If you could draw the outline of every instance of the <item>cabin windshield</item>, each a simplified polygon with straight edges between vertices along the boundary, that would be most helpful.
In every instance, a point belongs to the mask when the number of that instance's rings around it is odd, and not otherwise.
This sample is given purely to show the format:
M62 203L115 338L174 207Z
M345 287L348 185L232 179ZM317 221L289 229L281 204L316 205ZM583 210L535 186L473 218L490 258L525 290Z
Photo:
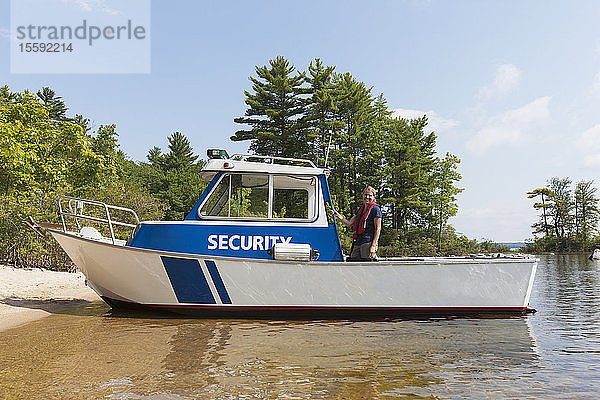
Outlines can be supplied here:
M228 173L221 176L219 181L200 207L198 214L201 218L217 217L222 218L272 219L312 220L316 217L317 179L313 176L298 176L278 175L262 173Z

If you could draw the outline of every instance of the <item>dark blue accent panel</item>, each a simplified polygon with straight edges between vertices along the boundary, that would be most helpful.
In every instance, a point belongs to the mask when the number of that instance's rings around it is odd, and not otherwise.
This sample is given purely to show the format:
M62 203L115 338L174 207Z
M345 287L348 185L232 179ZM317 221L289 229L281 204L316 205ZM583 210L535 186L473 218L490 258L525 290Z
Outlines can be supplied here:
M231 300L225 287L221 277L216 266L215 262L211 260L205 260L205 263L211 276L213 282L216 288L221 300L222 304L232 304Z
M217 304L210 290L210 288L198 261L199 260L161 256L162 261L175 293L177 298L180 303Z

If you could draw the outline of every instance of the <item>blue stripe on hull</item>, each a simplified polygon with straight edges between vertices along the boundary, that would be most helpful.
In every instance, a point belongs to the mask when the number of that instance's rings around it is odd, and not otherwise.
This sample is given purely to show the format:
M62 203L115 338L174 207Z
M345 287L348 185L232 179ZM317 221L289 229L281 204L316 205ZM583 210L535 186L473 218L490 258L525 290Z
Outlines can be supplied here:
M182 303L207 304L217 304L212 294L208 283L198 261L194 259L189 259L160 256L178 301Z
M225 287L221 277L216 266L215 262L211 260L205 260L205 263L211 276L213 282L216 288L222 303L225 304L232 304L231 300Z

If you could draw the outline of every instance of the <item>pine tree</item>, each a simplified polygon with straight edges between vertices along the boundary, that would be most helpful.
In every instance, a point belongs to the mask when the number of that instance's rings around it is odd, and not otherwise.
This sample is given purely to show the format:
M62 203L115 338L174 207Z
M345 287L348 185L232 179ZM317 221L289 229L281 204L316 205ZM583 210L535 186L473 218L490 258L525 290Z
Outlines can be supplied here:
M570 187L572 181L568 178L561 179L557 178L552 178L549 182L550 198L550 210L554 226L554 231L556 238L565 239L570 232L572 225L571 213L573 205Z
M376 111L373 105L374 100L371 93L372 88L367 88L365 84L354 79L350 73L334 76L334 93L335 109L334 118L344 125L342 129L336 130L334 137L333 162L334 191L340 202L341 209L345 212L351 212L349 203L360 203L362 199L362 192L366 183L374 184L361 179L360 168L359 164L365 154L370 154L374 146L379 146L380 142L377 137L373 137Z
M576 184L574 195L575 203L574 209L575 213L576 234L580 239L582 248L580 249L585 250L590 237L597 229L598 222L600 218L599 200L596 195L597 189L593 185L594 181L581 181Z
M37 96L41 99L43 104L47 107L49 114L50 119L56 121L72 121L72 119L66 117L67 108L64 102L60 96L56 96L56 92L48 87L44 87L42 90L37 92Z
M156 146L155 146L151 149L150 149L146 157L152 166L162 169L166 168L165 167L165 161L164 156L160 148Z
M460 159L451 153L447 153L443 159L437 159L433 177L434 185L434 199L433 203L438 226L437 238L438 252L440 252L442 243L442 234L449 218L457 214L458 210L457 199L457 195L464 190L457 187L453 184L462 178L457 169Z
M327 148L334 131L341 129L343 124L333 118L335 109L334 90L332 83L333 74L335 67L329 66L324 66L320 59L317 58L309 64L306 80L310 86L310 99L309 104L306 110L306 119L309 125L309 131L308 136L310 152L310 157L316 161L317 165L321 165L321 159L326 159Z
M193 150L189 141L189 139L179 132L175 132L170 136L168 138L170 151L164 155L164 167L167 169L181 169L192 165L198 156L193 154Z
M533 207L536 209L541 209L542 213L541 220L533 225L531 226L535 229L534 234L540 233L544 232L544 237L550 237L552 228L548 222L548 214L547 210L552 206L546 202L551 196L551 191L547 188L537 188L527 193L528 198L534 198L540 195L541 199L541 203L535 203Z
M234 122L251 126L251 130L240 130L230 137L232 141L251 140L250 149L256 153L262 155L293 157L305 157L309 153L308 136L308 124L304 115L306 109L308 89L302 86L305 81L304 74L296 72L294 67L284 57L280 56L274 60L270 60L268 65L256 68L257 78L251 77L253 93L245 91L247 109L244 117L235 118Z
M389 205L391 213L390 218L392 227L398 231L401 240L405 240L412 226L424 229L432 225L431 217L433 208L432 199L434 188L432 179L435 165L435 154L436 137L434 133L425 134L424 129L427 124L426 116L410 121L399 118L390 120L389 131L385 138L385 151L384 155L385 173L385 181L384 199Z

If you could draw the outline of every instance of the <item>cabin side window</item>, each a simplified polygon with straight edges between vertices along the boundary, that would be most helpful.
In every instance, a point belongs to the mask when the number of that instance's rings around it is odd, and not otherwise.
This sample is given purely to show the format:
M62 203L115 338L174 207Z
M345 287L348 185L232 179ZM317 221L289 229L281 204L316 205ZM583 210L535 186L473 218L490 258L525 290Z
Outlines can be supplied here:
M224 176L200 209L200 216L231 217L256 218L268 218L268 176L257 174L231 174Z
M316 187L316 179L312 177L282 176L274 175L273 180L273 218L292 219L310 219L314 218L314 195Z
M224 175L208 197L204 202L199 210L199 217L213 217L259 219L278 219L309 220L315 218L316 200L316 177L291 176L260 174L239 174L233 173Z

